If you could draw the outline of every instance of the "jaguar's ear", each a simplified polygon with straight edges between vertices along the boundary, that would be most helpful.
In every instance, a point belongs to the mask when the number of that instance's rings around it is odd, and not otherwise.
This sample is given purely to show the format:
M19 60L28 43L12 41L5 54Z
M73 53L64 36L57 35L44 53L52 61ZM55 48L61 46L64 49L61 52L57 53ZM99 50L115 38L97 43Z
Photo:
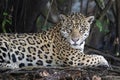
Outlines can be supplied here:
M94 20L94 16L90 16L85 19L88 21L91 25Z
M60 13L59 18L60 20L65 21L67 17L65 15L61 14Z

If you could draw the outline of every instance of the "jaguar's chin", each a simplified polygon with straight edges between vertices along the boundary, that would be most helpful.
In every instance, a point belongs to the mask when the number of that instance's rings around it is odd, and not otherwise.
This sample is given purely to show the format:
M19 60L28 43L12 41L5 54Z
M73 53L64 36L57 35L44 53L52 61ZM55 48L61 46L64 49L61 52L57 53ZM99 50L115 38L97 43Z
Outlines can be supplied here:
M81 46L78 44L71 44L71 47L75 49L81 49Z
M81 42L83 43L78 44L74 43L75 44L70 44L71 47L75 49L79 49L83 51L84 49L85 41Z
M79 46L79 44L73 43L75 44L71 44L74 46Z

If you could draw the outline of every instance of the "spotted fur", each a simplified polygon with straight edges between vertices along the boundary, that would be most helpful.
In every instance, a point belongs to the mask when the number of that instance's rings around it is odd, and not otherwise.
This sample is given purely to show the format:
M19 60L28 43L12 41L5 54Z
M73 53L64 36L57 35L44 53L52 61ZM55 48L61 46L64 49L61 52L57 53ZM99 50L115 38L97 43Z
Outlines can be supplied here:
M79 13L74 13L76 14L71 14L66 16L64 15L60 15L60 22L53 28L47 31L40 33L19 33L21 34L1 33L0 36L0 67L7 67L12 69L17 68L19 68L27 66L59 66L63 65L68 66L78 66L83 67L90 66L88 67L103 65L109 66L108 63L104 57L99 55L90 55L84 54L83 50L84 50L85 39L88 37L90 29L90 25L94 19L94 17L93 16L87 17Z

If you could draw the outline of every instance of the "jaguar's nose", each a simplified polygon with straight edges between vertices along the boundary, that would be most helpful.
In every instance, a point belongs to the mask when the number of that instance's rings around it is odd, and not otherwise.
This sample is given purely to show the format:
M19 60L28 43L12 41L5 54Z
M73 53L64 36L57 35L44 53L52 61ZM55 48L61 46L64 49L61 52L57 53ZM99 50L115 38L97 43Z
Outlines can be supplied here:
M72 41L75 42L79 41L79 38L72 38Z

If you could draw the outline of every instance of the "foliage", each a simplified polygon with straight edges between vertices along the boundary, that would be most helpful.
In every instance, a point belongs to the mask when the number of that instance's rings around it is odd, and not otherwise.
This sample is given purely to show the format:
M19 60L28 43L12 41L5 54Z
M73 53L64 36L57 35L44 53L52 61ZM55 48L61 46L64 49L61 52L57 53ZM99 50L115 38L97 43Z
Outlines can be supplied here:
M102 0L96 0L100 8L104 9L105 7L104 1L105 2L106 1Z
M96 20L96 23L95 23L97 27L98 27L100 32L108 33L110 31L104 27L109 24L109 20L107 19L102 21L100 20Z
M49 29L52 25L51 23L47 22L46 26L45 24L44 26L45 20L42 16L40 16L37 18L36 25L38 29L38 32L40 28L42 31L45 31Z
M7 12L3 12L3 18L4 16L2 23L2 28L3 32L7 33L5 32L7 32L5 28L7 24L10 25L12 24L12 20L8 13Z

